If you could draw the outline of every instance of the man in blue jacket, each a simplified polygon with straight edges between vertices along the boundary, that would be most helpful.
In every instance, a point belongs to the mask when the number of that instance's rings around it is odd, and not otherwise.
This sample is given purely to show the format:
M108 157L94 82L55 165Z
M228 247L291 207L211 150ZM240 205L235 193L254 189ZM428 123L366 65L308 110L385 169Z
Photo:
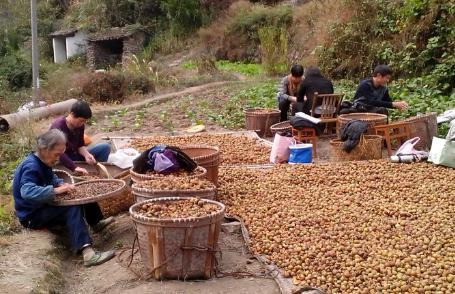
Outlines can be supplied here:
M73 249L78 252L82 252L85 266L90 266L97 265L109 260L115 255L114 251L96 252L92 247L92 240L90 236L86 222L86 217L82 206L53 206L51 203L56 195L74 190L75 186L71 184L65 183L53 173L52 166L56 164L60 157L65 152L66 144L66 138L63 132L56 129L52 129L41 135L37 139L37 151L27 156L24 160L16 169L13 182L13 192L16 214L21 224L25 227L31 229L39 229L56 225L64 225L68 231ZM103 221L97 223L97 225L103 225Z

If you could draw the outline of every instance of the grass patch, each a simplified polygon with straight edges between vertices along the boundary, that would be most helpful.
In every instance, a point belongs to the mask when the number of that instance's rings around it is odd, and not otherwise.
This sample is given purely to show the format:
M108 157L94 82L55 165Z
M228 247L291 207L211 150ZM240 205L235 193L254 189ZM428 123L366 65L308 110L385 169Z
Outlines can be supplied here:
M216 62L216 65L218 69L225 71L239 73L248 76L257 76L263 73L263 68L261 64L249 63L237 62L233 62L226 60L221 60Z

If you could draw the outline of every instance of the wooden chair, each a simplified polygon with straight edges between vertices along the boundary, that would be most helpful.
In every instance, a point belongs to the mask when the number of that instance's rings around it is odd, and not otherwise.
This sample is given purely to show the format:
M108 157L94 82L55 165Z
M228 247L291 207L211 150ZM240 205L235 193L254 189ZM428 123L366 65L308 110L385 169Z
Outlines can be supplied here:
M395 142L398 144L397 149L403 143L410 138L410 130L409 123L403 122L395 122L397 123L392 123L385 125L375 126L376 135L380 135L384 137L387 148L388 154L391 157L393 153L392 149Z
M297 128L292 128L292 134L295 140L296 140L303 143L310 143L313 145L312 152L313 158L317 158L317 152L316 147L317 149L317 143L318 139L316 131L314 128L301 128L295 129Z
M311 116L321 118L321 123L325 123L326 127L324 133L328 133L329 127L328 129L329 124L336 124L339 110L344 94L318 94L316 91L313 98L311 113ZM320 114L315 114L317 108L318 106L321 112ZM331 133L333 133L333 127L330 128Z

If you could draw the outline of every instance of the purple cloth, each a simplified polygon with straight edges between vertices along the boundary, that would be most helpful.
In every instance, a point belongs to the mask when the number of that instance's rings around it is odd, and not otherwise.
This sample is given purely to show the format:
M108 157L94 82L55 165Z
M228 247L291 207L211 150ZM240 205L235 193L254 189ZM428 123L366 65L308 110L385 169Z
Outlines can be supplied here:
M60 162L66 167L72 171L75 171L76 166L71 157L77 157L79 154L78 149L84 145L84 134L85 126L80 127L73 130L70 130L67 125L65 117L59 117L52 123L50 129L58 129L62 131L66 135L67 141L65 153L60 157Z

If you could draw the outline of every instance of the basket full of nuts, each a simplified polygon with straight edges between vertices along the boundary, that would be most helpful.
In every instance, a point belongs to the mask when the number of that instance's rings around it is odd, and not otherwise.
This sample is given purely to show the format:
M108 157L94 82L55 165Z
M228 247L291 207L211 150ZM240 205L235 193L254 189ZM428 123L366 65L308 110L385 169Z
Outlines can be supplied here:
M207 173L207 171L204 167L200 166L199 166L192 172L188 172L184 170L179 171L179 172L168 174L163 174L157 173L153 171L150 171L145 174L142 174L134 171L132 167L130 170L131 178L134 182L139 182L152 180L170 176L184 177L197 178L205 178Z
M365 122L368 124L367 135L376 135L376 131L375 131L374 127L378 125L384 125L388 123L388 119L386 115L373 113L353 113L349 114L343 114L338 116L336 128L338 136L341 132L341 131L348 122L352 120L360 120Z
M218 181L218 172L220 161L220 150L217 146L197 145L189 145L181 147L181 150L194 160L197 164L203 167L207 170L207 176L206 174L207 179L217 185Z
M181 196L190 197L199 197L199 198L216 200L216 196L217 190L214 184L206 179L194 178L185 178L173 177L172 175L167 177L155 180L133 183L132 188L136 201L136 203L149 199L165 197L177 197Z
M156 279L176 279L209 278L213 276L215 269L215 254L219 251L218 241L221 224L225 211L225 206L221 203L215 201L191 197L172 197L170 198L157 198L134 204L130 209L130 214L137 230L139 248L142 260L152 276Z
M339 139L334 139L330 141L331 151L331 161L346 161L367 160L382 159L382 144L383 140L382 136L376 135L362 135L358 144L351 152L347 152L343 150L343 146L344 142Z
M246 129L256 131L260 137L266 136L270 137L272 134L269 128L280 121L280 111L276 109L262 108L251 108L244 111L246 122Z

